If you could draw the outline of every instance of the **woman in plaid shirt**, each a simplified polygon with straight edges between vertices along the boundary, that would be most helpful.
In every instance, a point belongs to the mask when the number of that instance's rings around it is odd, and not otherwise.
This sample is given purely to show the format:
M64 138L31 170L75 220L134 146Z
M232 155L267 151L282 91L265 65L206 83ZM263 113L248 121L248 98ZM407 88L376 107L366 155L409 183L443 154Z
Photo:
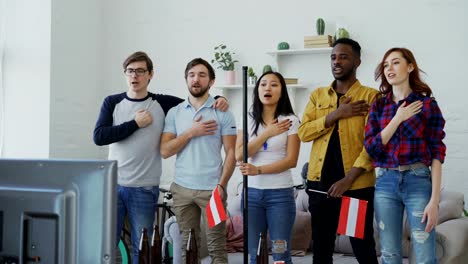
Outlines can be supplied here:
M382 263L402 263L402 238L403 210L406 210L411 230L413 247L415 252L417 263L436 263L436 245L434 228L437 222L441 179L441 169L446 153L446 146L442 141L445 136L444 129L445 121L428 85L420 79L420 70L411 51L405 48L393 48L386 52L375 73L376 80L381 80L380 89L382 96L373 103L371 107L365 133L365 147L369 155L373 160L373 165L380 168L377 173L377 180L375 194L375 210L379 233L382 253Z

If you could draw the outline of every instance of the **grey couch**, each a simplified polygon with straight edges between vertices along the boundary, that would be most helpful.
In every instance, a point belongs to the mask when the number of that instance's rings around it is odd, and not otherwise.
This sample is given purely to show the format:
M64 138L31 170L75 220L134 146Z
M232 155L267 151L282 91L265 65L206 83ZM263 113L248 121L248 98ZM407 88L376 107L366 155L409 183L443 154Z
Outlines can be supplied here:
M442 190L439 206L439 215L438 224L436 228L437 253L438 263L443 264L464 264L468 263L468 217L463 217L464 197L462 193ZM415 263L415 257L412 251L411 235L408 221L404 214L403 242L402 240L403 250L403 256L409 258L409 263ZM344 236L339 236L336 241L335 247L335 251L347 254L352 254L352 249L348 238ZM380 256L380 251L379 240L376 223L374 221L374 234L377 252Z
M436 226L437 240L437 252L439 263L444 264L464 264L468 263L468 217L463 217L464 197L461 193L443 190L441 194L438 225ZM242 188L240 176L230 180L228 191L228 212L232 215L241 214L240 207ZM174 263L180 263L180 250L176 250L180 245L180 237L178 227L174 219L169 221L165 228L168 235L167 239L173 243L174 249ZM414 254L412 253L411 238L408 222L405 215L404 219L405 223L403 233L403 251L404 257L408 258L410 263L415 263ZM300 214L304 214L307 218L308 197L304 190L301 190L296 193L296 208ZM352 254L352 250L348 237L342 236L338 236L336 241L335 250L337 253ZM296 222L294 227L296 235L306 233L310 234L310 220ZM374 222L375 237L377 244L377 250L380 256L380 250L378 240L378 233ZM202 256L207 256L206 247L202 247ZM202 246L206 243L202 237ZM308 247L311 248L312 241ZM309 213L308 217L311 217Z

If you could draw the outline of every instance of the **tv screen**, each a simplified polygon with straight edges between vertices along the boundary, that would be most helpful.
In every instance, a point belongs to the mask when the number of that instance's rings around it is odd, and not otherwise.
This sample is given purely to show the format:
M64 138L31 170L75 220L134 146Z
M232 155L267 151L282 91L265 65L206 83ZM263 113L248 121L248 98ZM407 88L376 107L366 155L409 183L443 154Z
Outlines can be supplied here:
M0 264L7 263L62 263L66 264L97 263L114 263L116 220L116 197L117 165L115 161L57 160L16 160L0 159Z

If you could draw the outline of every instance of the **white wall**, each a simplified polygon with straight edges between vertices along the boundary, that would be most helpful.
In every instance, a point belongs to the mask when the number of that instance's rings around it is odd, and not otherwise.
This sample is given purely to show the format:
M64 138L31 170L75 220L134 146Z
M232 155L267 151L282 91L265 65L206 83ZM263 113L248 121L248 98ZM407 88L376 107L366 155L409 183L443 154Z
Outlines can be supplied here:
M2 157L13 158L106 158L106 149L96 147L92 141L92 132L103 97L108 93L103 89L104 72L103 38L103 2L91 0L83 1L60 0L46 1L23 0L19 1L6 1L6 40L4 64L5 113L5 127L4 146Z
M186 63L194 57L212 58L214 45L224 43L235 52L240 62L236 67L240 71L242 65L251 65L259 73L264 64L274 64L275 60L264 52L275 49L278 42L287 40L293 48L301 48L303 36L315 34L315 19L322 16L326 22L326 33L333 33L337 23L346 26L352 35L363 47L362 63L358 75L362 83L376 87L373 77L374 68L386 50L394 46L406 46L414 52L421 66L427 73L426 80L431 86L447 120L446 126L448 153L444 167L443 184L446 188L463 192L468 198L468 184L464 179L464 163L468 158L466 135L468 131L468 113L464 99L465 87L461 84L466 71L464 50L468 43L467 17L468 3L463 0L423 0L410 2L401 0L386 2L368 0L356 1L339 0L328 2L312 0L302 0L286 2L261 0L253 1L161 1L139 0L131 3L122 0L48 1L7 1L12 8L8 21L16 21L8 27L8 40L10 51L7 55L6 78L7 91L5 148L4 157L25 157L106 158L106 148L95 147L91 141L92 131L104 95L126 90L121 64L127 55L137 50L144 50L154 59L156 75L150 87L153 92L186 96L183 74ZM284 59L281 65L284 74L312 83L309 89L296 94L298 114L306 102L308 93L318 84L328 84L332 79L327 55L309 56ZM171 159L163 165L165 181L173 174ZM309 145L303 144L300 164L308 159ZM236 93L227 93L236 112L239 108ZM218 72L218 82L223 83L223 72Z
M6 1L5 9L2 13L6 16L3 20L6 24L3 84L5 93L4 148L2 153L4 157L19 158L47 158L49 153L50 70L50 5L50 1L38 1L18 0L16 1Z
M72 0L52 0L51 75L51 97L50 147L50 158L105 158L107 154L106 149L96 147L92 140L92 134L102 101L107 92L104 88L103 80L105 79L106 68L104 58L103 44L105 37L103 33L105 20L103 1L87 0L76 1Z
M468 43L467 17L468 3L462 0L437 1L433 0L409 1L398 0L389 2L367 0L361 1L315 1L305 0L284 2L263 0L253 1L147 1L141 0L132 5L130 19L127 1L107 1L114 4L113 9L106 17L107 24L106 37L106 59L109 63L109 77L105 81L105 86L121 91L125 89L121 74L121 62L126 55L136 50L146 50L155 61L156 76L150 88L156 92L186 97L186 89L183 78L183 71L187 62L194 57L212 58L214 46L222 42L236 52L240 62L236 67L239 73L242 65L252 65L258 73L265 64L274 64L275 60L264 52L276 48L277 42L288 41L292 48L301 48L304 35L315 35L315 19L322 16L326 22L326 33L333 33L337 23L348 27L352 37L359 41L363 48L362 64L357 75L363 84L378 87L372 78L375 67L385 51L394 46L403 46L412 49L421 66L427 73L425 79L431 86L447 120L446 131L447 159L444 165L443 184L446 188L463 192L468 196L468 184L464 179L464 162L468 159L466 136L468 132L468 113L463 95L466 89L460 83L466 73L464 50ZM285 74L313 83L328 84L332 79L329 68L329 59L327 55L309 56L286 59L281 65ZM315 85L307 91L299 92L296 96L298 109L300 114L309 93ZM309 145L302 145L301 164L308 159ZM230 91L229 95L236 110L240 102ZM165 176L172 175L171 163L163 167ZM218 72L218 82L224 82L222 72Z

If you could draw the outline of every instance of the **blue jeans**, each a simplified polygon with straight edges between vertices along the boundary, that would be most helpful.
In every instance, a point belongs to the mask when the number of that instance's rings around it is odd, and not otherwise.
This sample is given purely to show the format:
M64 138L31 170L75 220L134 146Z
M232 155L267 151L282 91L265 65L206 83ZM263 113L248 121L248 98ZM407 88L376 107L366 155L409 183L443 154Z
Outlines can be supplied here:
M132 259L133 264L138 264L138 256L139 242L142 229L146 228L149 236L151 236L153 227L155 212L156 211L159 193L159 186L141 187L126 187L118 185L118 195L117 218L117 240L116 244L118 244L126 215L127 215L129 220L132 246Z
M402 240L403 212L406 210L411 232L411 239L417 263L437 263L436 252L435 230L433 229L429 234L424 231L427 222L421 223L423 212L431 197L432 187L430 170L427 167L399 172L398 170L381 169L378 172L375 195L375 210L380 239L382 255L381 259L383 264L402 263Z
M296 210L293 188L273 189L262 189L248 188L248 243L251 263L255 264L258 244L259 240L259 235L261 232L265 234L268 229L271 242L272 254L274 261L278 260L282 260L286 263L292 263L290 252L290 245L292 234L292 228L295 220ZM241 204L243 204L243 198Z

